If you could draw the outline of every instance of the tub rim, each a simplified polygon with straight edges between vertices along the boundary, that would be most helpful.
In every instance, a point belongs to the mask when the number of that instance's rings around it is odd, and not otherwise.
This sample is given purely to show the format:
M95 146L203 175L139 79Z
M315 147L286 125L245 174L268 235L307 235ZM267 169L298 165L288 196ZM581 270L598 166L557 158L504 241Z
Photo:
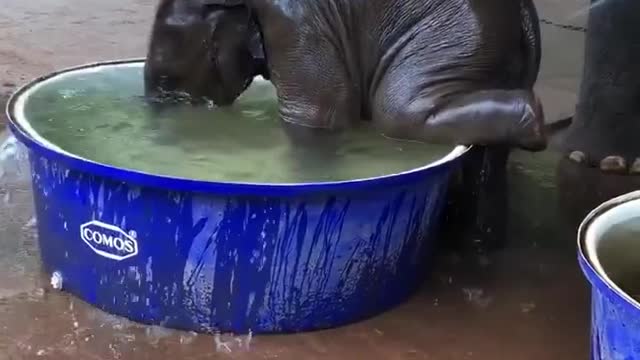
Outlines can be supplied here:
M24 114L24 103L38 87L62 75L103 67L144 65L144 58L129 58L125 59L91 62L64 68L37 77L18 88L10 97L5 108L9 128L13 135L31 150L48 158L65 163L74 169L124 182L170 190L235 194L249 194L266 196L293 195L313 192L342 191L354 190L362 192L372 187L391 186L417 181L426 176L437 174L449 169L451 165L469 152L473 146L457 145L448 153L439 159L420 167L396 173L375 177L362 178L340 181L287 183L268 183L212 181L193 179L150 173L138 170L118 167L84 158L66 151L53 144L37 134L34 129L30 128L28 120ZM253 79L260 81L260 75Z
M598 259L595 249L596 242L596 232L600 229L611 227L612 221L629 218L628 213L624 214L624 205L639 207L640 197L640 190L638 190L615 197L601 204L594 209L587 215L578 228L577 245L579 256L579 262L584 273L593 286L600 288L604 286L612 293L616 296L623 299L626 305L631 307L636 310L640 310L640 303L624 291L609 277Z

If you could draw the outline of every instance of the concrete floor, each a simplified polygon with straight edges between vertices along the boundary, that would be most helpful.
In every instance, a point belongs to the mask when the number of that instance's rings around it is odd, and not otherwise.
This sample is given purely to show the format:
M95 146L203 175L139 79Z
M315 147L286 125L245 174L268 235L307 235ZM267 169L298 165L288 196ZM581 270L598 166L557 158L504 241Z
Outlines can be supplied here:
M588 346L589 304L588 289L579 272L575 259L575 222L564 221L554 177L557 156L551 153L533 155L518 153L510 167L513 217L510 226L512 242L504 250L483 256L453 254L442 257L433 278L426 280L424 289L407 303L379 317L339 329L298 335L257 337L203 336L134 324L105 314L65 295L49 291L47 283L40 276L29 185L24 178L0 179L0 346L0 359L160 359L168 357L182 359L448 359L587 359ZM61 67L99 60L143 56L155 0L42 0L34 2L3 0L0 12L0 96L29 79ZM543 66L538 89L546 108L547 117L550 121L572 114L582 61L583 33L543 24ZM552 22L584 26L584 15L579 12L586 0L537 0L541 17Z

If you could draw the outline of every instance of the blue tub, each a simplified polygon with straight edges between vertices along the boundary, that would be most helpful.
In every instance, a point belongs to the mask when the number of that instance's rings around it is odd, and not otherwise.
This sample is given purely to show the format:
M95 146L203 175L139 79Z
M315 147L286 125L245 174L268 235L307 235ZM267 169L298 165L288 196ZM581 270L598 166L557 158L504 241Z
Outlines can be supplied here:
M615 198L601 205L588 215L580 227L578 240L579 260L581 268L592 286L591 333L591 360L625 360L640 359L640 304L621 288L621 283L630 280L637 284L640 278L640 252L640 191ZM613 227L623 223L631 223L636 237L620 236L612 231Z
M267 184L204 182L125 170L90 161L66 152L43 139L31 129L23 114L24 101L43 83L69 72L86 71L96 67L135 62L143 66L139 59L85 65L65 70L38 79L19 90L8 102L10 129L29 151L42 262L54 285L104 310L139 322L201 332L221 331L266 333L306 331L348 324L380 313L406 300L419 285L433 245L435 228L439 223L450 173L468 148L458 147L440 161L418 169L395 175L341 182L294 184Z

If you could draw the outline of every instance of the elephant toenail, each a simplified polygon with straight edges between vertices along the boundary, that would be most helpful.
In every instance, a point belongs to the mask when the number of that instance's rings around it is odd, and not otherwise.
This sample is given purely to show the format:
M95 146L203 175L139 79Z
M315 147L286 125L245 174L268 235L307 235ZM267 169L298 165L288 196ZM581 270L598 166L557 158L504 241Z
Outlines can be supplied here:
M626 170L627 166L626 160L620 156L606 156L600 163L600 169L605 172L623 172Z
M631 173L629 174L640 175L640 158L636 158L631 167L629 171Z
M579 151L574 151L569 154L569 159L577 163L581 164L586 162L586 156L583 152Z

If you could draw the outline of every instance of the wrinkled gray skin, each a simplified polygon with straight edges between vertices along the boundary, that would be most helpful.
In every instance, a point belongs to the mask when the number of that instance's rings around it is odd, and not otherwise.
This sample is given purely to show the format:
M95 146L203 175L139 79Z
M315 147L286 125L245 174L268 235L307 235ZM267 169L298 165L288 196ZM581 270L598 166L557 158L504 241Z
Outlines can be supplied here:
M640 1L608 1L598 5L592 0L588 20L589 28L586 35L583 73L575 117L562 145L569 154L569 159L585 167L597 167L605 174L640 176L640 143L637 136L640 131L640 66L640 47L638 43L640 32L637 22L640 14ZM604 184L610 181L602 179Z
M239 0L163 0L157 10L146 65L146 81L148 94L182 91L197 98L209 98L219 105L231 104L250 83L253 77L259 74L271 79L278 92L281 116L285 122L313 128L342 129L361 119L371 120L386 134L392 137L447 143L511 146L536 151L546 148L542 107L532 90L538 74L540 59L540 38L537 14L531 0Z

